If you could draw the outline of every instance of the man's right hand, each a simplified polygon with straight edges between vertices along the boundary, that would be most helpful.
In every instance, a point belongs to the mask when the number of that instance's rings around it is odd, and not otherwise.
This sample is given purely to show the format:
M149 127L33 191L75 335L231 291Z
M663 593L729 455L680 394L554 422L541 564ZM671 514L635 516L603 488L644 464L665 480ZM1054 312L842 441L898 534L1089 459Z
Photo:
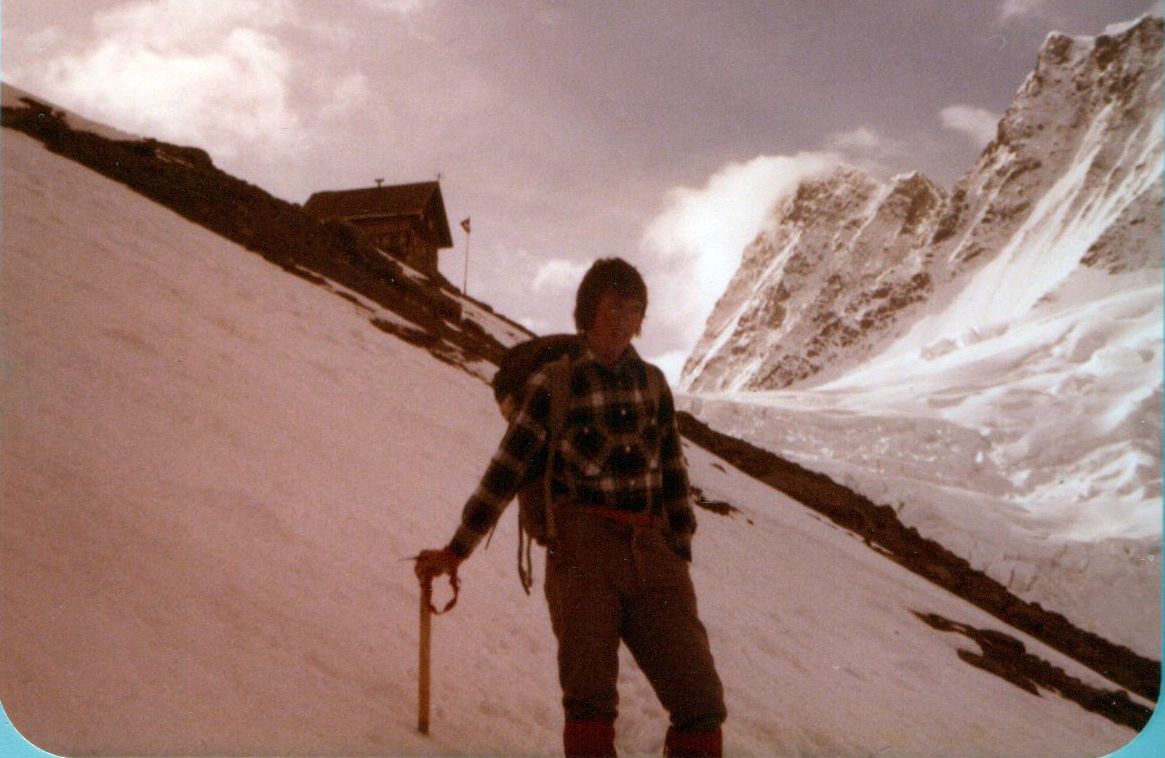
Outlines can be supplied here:
M456 576L457 570L463 559L447 549L438 550L423 550L417 556L415 566L415 573L422 582L429 581L444 574L448 574L452 577Z

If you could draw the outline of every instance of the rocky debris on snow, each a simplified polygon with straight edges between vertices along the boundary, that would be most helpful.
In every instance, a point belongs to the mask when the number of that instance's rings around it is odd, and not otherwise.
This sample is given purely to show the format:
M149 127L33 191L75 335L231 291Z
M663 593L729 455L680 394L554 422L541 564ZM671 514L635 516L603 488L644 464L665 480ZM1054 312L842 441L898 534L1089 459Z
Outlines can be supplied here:
M741 512L740 509L728 502L721 500L708 498L703 490L695 485L690 486L692 500L695 506L713 513L724 516L734 516Z
M1127 692L1120 690L1105 690L1090 686L1026 650L1022 641L997 630L976 628L966 624L952 621L937 614L914 611L914 615L931 627L940 631L962 634L979 645L981 653L961 649L956 652L961 660L1002 678L1035 696L1040 696L1040 687L1054 692L1114 722L1139 731L1145 727L1154 710L1132 701Z

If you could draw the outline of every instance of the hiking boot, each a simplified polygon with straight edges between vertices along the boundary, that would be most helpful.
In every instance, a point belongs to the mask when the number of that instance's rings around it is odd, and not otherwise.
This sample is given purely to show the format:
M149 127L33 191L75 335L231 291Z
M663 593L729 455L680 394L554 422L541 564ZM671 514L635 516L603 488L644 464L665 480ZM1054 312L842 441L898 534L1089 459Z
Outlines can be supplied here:
M722 758L722 733L721 729L698 731L679 731L670 727L665 738L664 754L665 758Z
M565 758L614 758L616 754L614 744L615 731L613 723L601 721L567 721L564 728L563 739Z

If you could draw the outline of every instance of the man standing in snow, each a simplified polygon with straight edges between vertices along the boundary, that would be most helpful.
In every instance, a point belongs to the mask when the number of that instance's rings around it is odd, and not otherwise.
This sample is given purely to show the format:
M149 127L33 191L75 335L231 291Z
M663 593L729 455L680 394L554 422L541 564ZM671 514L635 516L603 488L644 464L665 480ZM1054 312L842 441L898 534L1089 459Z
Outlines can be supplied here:
M587 271L577 292L574 318L582 343L581 354L571 362L565 421L554 456L549 456L550 373L545 367L531 376L528 391L477 488L464 507L459 528L446 548L421 552L415 570L422 579L454 572L493 526L516 493L530 466L541 467L550 459L555 533L548 547L545 590L558 647L558 665L565 713L564 746L566 756L613 756L617 702L618 646L625 643L671 717L664 750L668 756L721 756L721 726L726 716L722 686L714 665L705 628L698 618L696 599L688 568L695 522L671 395L657 368L643 361L630 344L640 331L647 304L646 284L634 266L618 258L599 260ZM648 371L660 375L649 382Z

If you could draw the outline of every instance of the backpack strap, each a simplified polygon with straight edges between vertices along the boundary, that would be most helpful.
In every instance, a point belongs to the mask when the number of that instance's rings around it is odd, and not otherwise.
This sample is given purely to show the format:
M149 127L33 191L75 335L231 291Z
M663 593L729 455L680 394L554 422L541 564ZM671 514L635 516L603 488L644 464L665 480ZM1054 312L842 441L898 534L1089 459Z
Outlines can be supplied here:
M645 364L645 370L647 385L648 399L657 421L660 411L663 377L662 372L656 367L649 364ZM651 514L654 508L654 504L650 488L648 488L648 513Z
M646 367L646 375L649 398L657 415L660 409L660 402L662 394L662 385L663 379L662 372L656 367L649 364Z
M551 491L554 460L564 427L570 396L571 357L568 353L549 364L549 380L550 402L548 422L547 457L543 479L543 501L545 506L546 538L548 544L555 537L554 506ZM534 580L532 550L533 538L519 525L518 558L518 572L523 589L528 596Z
M571 359L568 353L553 363L551 371L548 451L544 483L545 500L547 509L547 539L551 540L555 535L553 514L554 508L551 492L554 459L564 428L570 397Z

